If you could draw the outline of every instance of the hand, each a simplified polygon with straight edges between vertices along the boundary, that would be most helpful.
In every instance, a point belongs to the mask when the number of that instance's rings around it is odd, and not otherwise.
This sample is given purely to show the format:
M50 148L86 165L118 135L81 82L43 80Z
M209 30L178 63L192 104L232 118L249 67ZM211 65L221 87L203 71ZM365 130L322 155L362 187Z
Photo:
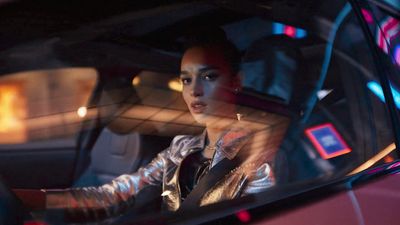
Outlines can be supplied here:
M41 210L45 210L46 206L46 194L44 190L28 189L13 189L13 191L17 197L21 200L25 207L31 211Z

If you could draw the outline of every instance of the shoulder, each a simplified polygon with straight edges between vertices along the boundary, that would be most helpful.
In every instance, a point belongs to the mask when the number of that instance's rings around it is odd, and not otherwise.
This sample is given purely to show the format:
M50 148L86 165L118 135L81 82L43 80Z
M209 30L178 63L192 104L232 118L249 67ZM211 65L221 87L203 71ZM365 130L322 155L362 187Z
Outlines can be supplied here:
M190 150L197 147L201 147L202 140L201 135L196 136L194 135L179 135L174 137L170 145L169 149L169 153L172 161L179 161L190 152Z

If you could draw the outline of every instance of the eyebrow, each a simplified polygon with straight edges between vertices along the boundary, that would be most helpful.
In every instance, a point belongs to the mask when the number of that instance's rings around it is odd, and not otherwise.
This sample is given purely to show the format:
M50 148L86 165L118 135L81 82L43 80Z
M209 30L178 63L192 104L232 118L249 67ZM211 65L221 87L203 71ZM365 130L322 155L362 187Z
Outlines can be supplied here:
M189 75L189 72L184 70L182 71L180 71L180 76L185 75Z
M218 70L219 68L215 66L208 66L204 67L200 69L199 68L199 73L201 73L211 70ZM187 71L185 70L181 70L183 71L180 71L180 75L189 75L191 74Z

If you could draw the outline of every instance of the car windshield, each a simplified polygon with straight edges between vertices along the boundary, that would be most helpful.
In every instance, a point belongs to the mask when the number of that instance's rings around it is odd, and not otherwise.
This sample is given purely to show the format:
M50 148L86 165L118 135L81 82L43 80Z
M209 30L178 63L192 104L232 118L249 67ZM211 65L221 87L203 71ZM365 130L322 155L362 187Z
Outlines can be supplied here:
M394 162L397 158L391 115L399 116L399 19L371 3L363 2L359 18L347 1L221 1L186 1L147 3L140 1L84 2L10 1L0 4L0 133L0 172L13 188L64 188L97 186L106 184L122 174L130 174L147 165L165 149L169 149L168 159L180 165L179 157L198 147L214 153L208 158L217 159L219 154L230 159L239 155L244 161L268 164L270 184L266 191L289 187L294 193L303 191L306 183L313 186L362 172L382 164ZM219 36L214 33L220 31L234 48L237 62L229 71L234 75L225 75L221 66L203 68L197 60L218 58ZM144 205L134 213L136 218L159 211L158 202L147 203L148 195L137 201ZM213 49L212 54L194 46L191 39L205 36L212 41L205 48ZM180 149L177 137L197 137L201 144L192 143L185 149ZM389 105L385 98L386 93L392 93L395 105ZM375 58L380 57L388 71L382 72ZM389 80L392 92L385 92L382 82ZM376 43L370 43L364 33L369 29ZM180 195L192 179L180 182ZM159 193L165 199L166 177ZM292 193L281 193L276 198L284 198ZM221 131L213 141L213 133L216 129ZM181 172L180 179L193 176ZM193 162L204 163L199 155ZM372 49L377 47L379 54L374 56ZM206 172L197 171L196 176L203 176Z

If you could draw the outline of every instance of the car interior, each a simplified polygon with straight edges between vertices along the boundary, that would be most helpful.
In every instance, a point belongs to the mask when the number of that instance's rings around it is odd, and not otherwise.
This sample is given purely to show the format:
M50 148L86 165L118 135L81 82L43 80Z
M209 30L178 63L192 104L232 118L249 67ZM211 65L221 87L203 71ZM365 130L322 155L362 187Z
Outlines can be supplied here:
M148 163L160 152L168 147L173 137L180 134L199 134L205 129L192 118L181 96L178 75L185 34L194 30L215 26L223 29L242 55L243 89L239 96L238 111L242 110L245 118L261 124L264 115L277 116L271 130L286 133L273 164L277 185L261 196L275 196L263 201L254 196L206 208L205 212L222 209L228 205L230 213L252 202L265 204L334 180L341 179L394 141L386 107L364 84L377 79L372 57L366 49L365 39L354 34L361 32L355 15L346 10L346 1L339 1L332 5L314 1L177 1L173 3L129 1L114 2L105 1L80 3L76 1L62 3L22 1L0 5L0 28L8 32L0 35L0 85L18 83L31 87L53 88L58 91L29 101L30 107L41 106L47 110L36 115L29 111L26 117L28 134L22 142L0 144L0 174L12 189L25 188L30 189L84 187L103 185L122 174L133 173ZM154 212L160 210L161 188L148 188L138 195L136 208L110 222L115 224L144 223L152 219ZM312 135L322 127L337 137L344 150L336 155L320 148ZM65 108L52 110L46 102L58 102ZM77 106L84 106L84 116L79 118L75 115ZM280 126L283 117L291 119L289 127ZM73 73L81 83L81 87L69 80ZM70 90L62 86L69 81L72 85ZM45 78L39 83L40 73ZM382 158L377 164L386 163ZM79 71L68 68L84 68ZM210 213L207 218L216 218ZM346 20L339 20L343 14Z

